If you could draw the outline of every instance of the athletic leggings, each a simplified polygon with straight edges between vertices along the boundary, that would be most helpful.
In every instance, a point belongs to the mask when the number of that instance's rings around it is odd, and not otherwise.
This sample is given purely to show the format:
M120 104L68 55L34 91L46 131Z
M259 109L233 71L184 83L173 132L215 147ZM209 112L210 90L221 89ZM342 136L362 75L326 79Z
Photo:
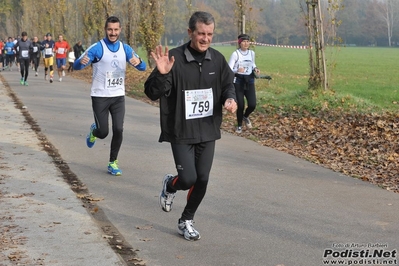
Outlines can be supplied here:
M187 197L187 203L181 216L181 220L193 220L196 211L205 195L213 160L215 148L215 141L210 141L197 144L171 144L173 154L178 174L176 177L167 184L167 191L171 192L175 192L178 190L189 190Z
M241 82L239 83L234 83L236 93L237 103L237 111L236 115L237 119L237 124L239 127L242 126L243 116L244 116L248 118L251 113L255 110L256 104L256 97L255 84L250 82L250 83ZM244 112L245 103L244 101L244 97L245 97L247 101L247 105L248 105Z
M106 138L109 132L109 114L111 114L112 122L112 130L113 134L111 142L110 153L110 163L117 159L120 148L122 143L123 137L123 127L125 112L125 96L119 96L117 97L92 97L92 105L94 116L95 121L97 129L93 130L93 135L98 138L102 139Z
M19 59L20 67L20 69L21 77L23 77L25 82L26 80L27 82L27 78L29 74L30 59Z
M12 67L13 62L14 64L15 58L15 54L6 54L6 65L10 67Z
M34 69L36 73L38 71L39 61L40 58L35 55L33 55L32 61L34 65Z

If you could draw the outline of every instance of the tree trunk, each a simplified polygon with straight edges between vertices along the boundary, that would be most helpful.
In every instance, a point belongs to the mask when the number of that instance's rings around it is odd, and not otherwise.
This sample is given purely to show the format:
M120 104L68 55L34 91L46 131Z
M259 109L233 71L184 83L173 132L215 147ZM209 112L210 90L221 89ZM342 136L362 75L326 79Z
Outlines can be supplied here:
M319 25L320 39L321 62L323 70L321 74L322 75L321 77L323 82L324 90L327 90L328 86L327 75L327 70L325 56L324 34L323 23L323 18L321 10L321 6L319 3L318 8L318 15L320 23Z
M327 90L327 74L324 51L324 42L323 29L320 6L320 0L307 0L307 5L309 44L309 53L310 71L310 75L308 83L309 85L309 89L319 89L323 86Z

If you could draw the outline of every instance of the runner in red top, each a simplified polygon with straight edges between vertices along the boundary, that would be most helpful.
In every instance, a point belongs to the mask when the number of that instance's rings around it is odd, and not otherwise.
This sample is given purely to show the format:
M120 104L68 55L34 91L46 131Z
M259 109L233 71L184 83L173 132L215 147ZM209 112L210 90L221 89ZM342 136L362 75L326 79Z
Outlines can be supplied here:
M56 55L56 61L59 79L60 83L62 80L62 76L65 76L66 59L68 52L70 48L69 44L63 39L63 35L60 34L58 37L58 41L55 44L54 48L54 52Z

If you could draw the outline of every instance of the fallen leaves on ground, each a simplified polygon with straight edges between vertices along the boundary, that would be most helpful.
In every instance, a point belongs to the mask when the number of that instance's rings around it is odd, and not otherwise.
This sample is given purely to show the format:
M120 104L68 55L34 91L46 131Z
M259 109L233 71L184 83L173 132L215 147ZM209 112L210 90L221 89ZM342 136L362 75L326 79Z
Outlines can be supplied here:
M377 185L385 189L399 192L399 115L390 113L382 114L354 114L329 112L313 116L279 115L255 114L250 116L254 128L243 131L242 136L256 140L261 144L293 155L342 173ZM230 132L234 132L234 118L231 114L223 124L223 129Z
M84 199L90 202L95 202L105 200L103 199L105 198L101 197L96 198L91 195L85 194L77 194L77 198L82 199Z
M149 230L153 228L153 225L147 225L149 224L142 226L136 226L136 229L143 230Z

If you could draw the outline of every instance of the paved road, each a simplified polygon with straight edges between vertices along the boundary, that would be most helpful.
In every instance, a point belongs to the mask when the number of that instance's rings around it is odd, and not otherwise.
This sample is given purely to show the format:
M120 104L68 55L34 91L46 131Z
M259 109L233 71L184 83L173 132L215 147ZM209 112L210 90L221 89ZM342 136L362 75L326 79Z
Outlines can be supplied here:
M323 254L328 250L335 250L334 256L340 258L343 251L369 250L368 255L377 250L391 251L399 248L399 195L329 170L292 156L260 145L252 141L225 133L217 143L216 153L207 194L195 217L195 225L201 234L201 241L188 242L176 233L177 221L184 205L186 193L181 191L176 195L173 212L165 213L157 205L163 175L168 172L175 173L169 144L157 142L159 134L159 113L157 108L127 97L124 140L119 158L123 177L112 177L105 172L109 153L110 135L104 140L99 140L91 150L85 146L85 136L93 120L89 92L89 84L66 76L61 84L57 81L51 84L40 78L31 77L28 88L20 85L18 72L5 72L1 73L50 141L54 145L73 171L95 197L104 198L98 204L122 235L135 249L148 266L176 266L191 265L198 266L257 265L314 266L323 265ZM396 253L389 253L385 259L396 259Z
M31 266L40 265L65 266L88 265L104 266L117 265L126 265L118 254L111 249L108 242L124 241L122 237L115 234L117 230L108 223L102 222L102 226L88 214L87 208L83 207L83 203L71 189L60 170L49 155L43 148L42 143L46 138L41 133L39 139L37 134L27 122L20 109L16 108L11 90L0 81L0 216L0 266L22 265ZM80 194L84 196L85 190L79 190ZM101 212L97 212L94 216L100 216ZM94 209L96 205L90 204ZM115 236L112 240L109 236Z

